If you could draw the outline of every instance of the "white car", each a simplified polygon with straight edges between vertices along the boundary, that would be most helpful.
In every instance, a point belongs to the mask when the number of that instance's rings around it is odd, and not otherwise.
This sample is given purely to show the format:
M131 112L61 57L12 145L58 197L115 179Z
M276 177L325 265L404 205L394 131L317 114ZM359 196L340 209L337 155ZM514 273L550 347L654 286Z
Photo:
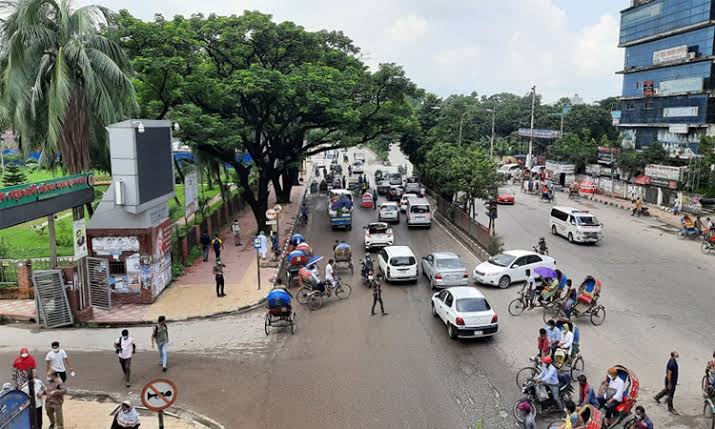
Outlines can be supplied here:
M377 259L379 270L383 276L386 282L399 281L417 281L418 277L418 267L416 258L411 249L407 246L389 246L381 249L378 255Z
M514 283L526 281L527 277L526 272L527 269L533 272L536 267L545 267L556 270L556 262L554 258L531 251L517 250L511 250L492 256L489 260L477 265L473 271L473 280L478 283L497 286L501 288L506 288Z
M447 289L434 294L431 301L431 309L433 316L438 317L446 324L449 338L470 338L492 336L498 333L498 315L490 306L483 294L474 287L466 286L460 286Z
M403 194L400 200L400 211L405 212L406 212L409 202L410 199L420 199L419 195L404 193L406 194Z
M392 228L386 223L382 222L374 222L365 226L364 244L367 251L373 248L380 247L390 246L393 244L394 240Z
M352 173L355 174L363 174L364 172L364 162L360 160L357 160L353 162L352 167Z
M399 215L399 208L397 203L393 202L385 202L380 205L378 211L378 222L391 222L398 223L400 222Z

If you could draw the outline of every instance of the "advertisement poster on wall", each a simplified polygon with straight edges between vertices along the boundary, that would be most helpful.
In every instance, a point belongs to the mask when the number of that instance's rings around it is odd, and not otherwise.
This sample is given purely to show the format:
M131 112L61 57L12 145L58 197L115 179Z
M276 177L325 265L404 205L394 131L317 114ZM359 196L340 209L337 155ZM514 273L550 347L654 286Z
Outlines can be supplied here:
M73 233L74 255L75 260L78 260L84 257L88 256L87 236L86 229L86 223L84 218L73 222Z
M191 171L185 175L184 187L185 199L185 213L188 218L198 210L198 202L199 198L198 193L198 175L196 171Z

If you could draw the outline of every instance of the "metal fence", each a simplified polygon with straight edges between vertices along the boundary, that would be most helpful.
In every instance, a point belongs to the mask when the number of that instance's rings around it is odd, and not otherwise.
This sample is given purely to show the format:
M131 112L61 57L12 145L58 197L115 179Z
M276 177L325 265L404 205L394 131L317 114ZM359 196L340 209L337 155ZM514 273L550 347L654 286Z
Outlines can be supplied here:
M8 259L0 259L0 285L17 285L17 261Z
M440 214L484 248L488 248L491 238L490 232L488 227L483 225L474 219L465 211L461 208L447 200L429 188L425 188L427 194L437 202L437 209Z

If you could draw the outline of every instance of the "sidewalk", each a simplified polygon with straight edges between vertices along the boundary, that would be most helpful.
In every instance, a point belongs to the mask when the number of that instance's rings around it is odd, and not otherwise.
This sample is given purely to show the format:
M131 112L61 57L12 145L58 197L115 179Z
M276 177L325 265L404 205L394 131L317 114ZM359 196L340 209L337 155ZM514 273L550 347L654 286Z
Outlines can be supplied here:
M64 421L64 429L109 428L114 418L109 414L119 405L113 402L103 402L89 401L74 399L70 398L65 400L63 407ZM205 429L206 426L166 414L164 415L164 425L167 428L178 429ZM155 413L138 410L140 414L141 429L159 429L158 420ZM49 424L46 415L42 417L46 425ZM136 406L141 406L141 403L132 403Z
M156 321L159 315L164 315L170 321L174 321L213 316L250 308L258 304L263 300L271 286L278 269L274 263L260 269L261 289L258 291L256 250L252 247L252 239L257 230L257 225L250 207L245 207L238 217L242 232L242 246L234 246L230 225L221 230L220 235L224 242L224 248L221 254L221 259L227 266L224 270L226 297L216 298L214 277L212 271L215 258L212 250L207 263L199 259L165 290L152 305L129 304L115 305L109 310L94 309L92 323L100 325L124 326L150 323ZM305 185L292 187L291 203L283 205L280 226L280 238L282 243L286 243L293 229L295 219L305 192ZM28 321L36 318L36 309L33 300L0 300L0 319ZM271 208L276 203L273 193L268 203Z
M580 197L599 203L621 209L631 211L634 205L628 200L620 198L616 198L602 194L591 195L591 194L580 193ZM644 203L644 206L648 207L652 217L662 222L680 229L680 215L674 215L671 210L651 204Z

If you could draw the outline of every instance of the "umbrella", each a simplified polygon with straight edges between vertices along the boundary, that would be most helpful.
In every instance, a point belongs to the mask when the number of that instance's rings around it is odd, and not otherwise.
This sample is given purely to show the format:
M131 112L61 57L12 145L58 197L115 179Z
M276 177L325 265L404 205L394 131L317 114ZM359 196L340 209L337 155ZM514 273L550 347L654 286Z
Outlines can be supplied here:
M296 245L305 241L304 236L301 234L295 233L297 234L293 234L290 240L290 243L295 246Z
M324 258L321 256L316 255L309 258L307 266L308 265L313 265L322 260Z
M556 276L556 271L550 268L546 267L538 267L534 269L534 272L543 278L555 278Z

